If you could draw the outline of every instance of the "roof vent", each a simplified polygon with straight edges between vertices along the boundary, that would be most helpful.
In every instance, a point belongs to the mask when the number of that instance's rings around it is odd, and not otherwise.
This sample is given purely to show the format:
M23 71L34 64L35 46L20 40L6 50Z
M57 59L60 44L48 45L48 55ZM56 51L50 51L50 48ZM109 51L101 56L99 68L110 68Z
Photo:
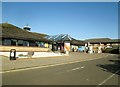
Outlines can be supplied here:
M28 26L28 24L22 28L25 30L28 31L32 30L30 29L32 28Z

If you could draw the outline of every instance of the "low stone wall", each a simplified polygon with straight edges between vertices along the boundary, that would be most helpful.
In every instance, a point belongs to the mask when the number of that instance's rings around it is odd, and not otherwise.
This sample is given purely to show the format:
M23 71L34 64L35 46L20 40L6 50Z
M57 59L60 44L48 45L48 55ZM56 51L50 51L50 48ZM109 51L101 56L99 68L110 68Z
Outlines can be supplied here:
M30 51L41 52L47 52L51 50L48 48L34 47L30 47L16 46L0 46L0 51L4 52L8 52L12 49L16 49L17 52L26 52Z

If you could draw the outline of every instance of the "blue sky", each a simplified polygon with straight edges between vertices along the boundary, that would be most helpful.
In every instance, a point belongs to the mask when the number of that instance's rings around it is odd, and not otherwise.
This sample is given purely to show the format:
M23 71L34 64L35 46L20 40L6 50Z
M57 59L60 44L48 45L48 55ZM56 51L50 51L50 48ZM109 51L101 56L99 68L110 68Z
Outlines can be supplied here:
M95 38L118 38L118 3L116 2L3 2L2 5L2 22L7 22L15 25L21 28L27 24L32 28L32 32L44 33L49 35L64 34L68 34L77 39L84 40L84 39Z

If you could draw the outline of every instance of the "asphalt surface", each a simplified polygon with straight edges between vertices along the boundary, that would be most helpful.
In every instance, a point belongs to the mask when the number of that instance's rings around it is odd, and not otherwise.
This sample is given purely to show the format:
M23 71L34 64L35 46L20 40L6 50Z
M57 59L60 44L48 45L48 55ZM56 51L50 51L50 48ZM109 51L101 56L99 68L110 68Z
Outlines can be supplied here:
M93 60L85 61L76 63L61 65L54 66L42 68L36 69L27 70L15 72L3 73L2 76L2 81L3 85L96 85L98 87L102 85L118 85L119 83L119 74L120 76L119 68L120 70L119 63L119 59L116 55L112 55L105 58L104 58Z
M78 61L78 62L81 61L91 60L96 59L103 58L111 54L102 53L102 54L95 53L93 54L84 53L76 52L72 52L68 55L70 56L64 56L64 55L62 56L46 57L30 58L19 58L16 60L11 60L10 62L9 57L0 56L1 61L2 59L2 64L0 64L0 67L2 67L2 72L0 72L0 73L4 72L17 70L29 68L38 67L42 66L53 65L57 64L66 63Z

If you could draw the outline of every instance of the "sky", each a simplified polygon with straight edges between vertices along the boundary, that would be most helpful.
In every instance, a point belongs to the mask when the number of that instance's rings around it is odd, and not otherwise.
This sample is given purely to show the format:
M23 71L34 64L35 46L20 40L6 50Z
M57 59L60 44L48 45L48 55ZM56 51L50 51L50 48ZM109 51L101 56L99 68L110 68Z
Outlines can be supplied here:
M2 22L7 22L14 25L19 27L22 28L26 25L28 24L31 28L31 31L34 32L42 33L50 35L64 34L68 34L74 38L81 40L93 38L111 38L113 39L118 38L118 3L116 2L2 2Z

